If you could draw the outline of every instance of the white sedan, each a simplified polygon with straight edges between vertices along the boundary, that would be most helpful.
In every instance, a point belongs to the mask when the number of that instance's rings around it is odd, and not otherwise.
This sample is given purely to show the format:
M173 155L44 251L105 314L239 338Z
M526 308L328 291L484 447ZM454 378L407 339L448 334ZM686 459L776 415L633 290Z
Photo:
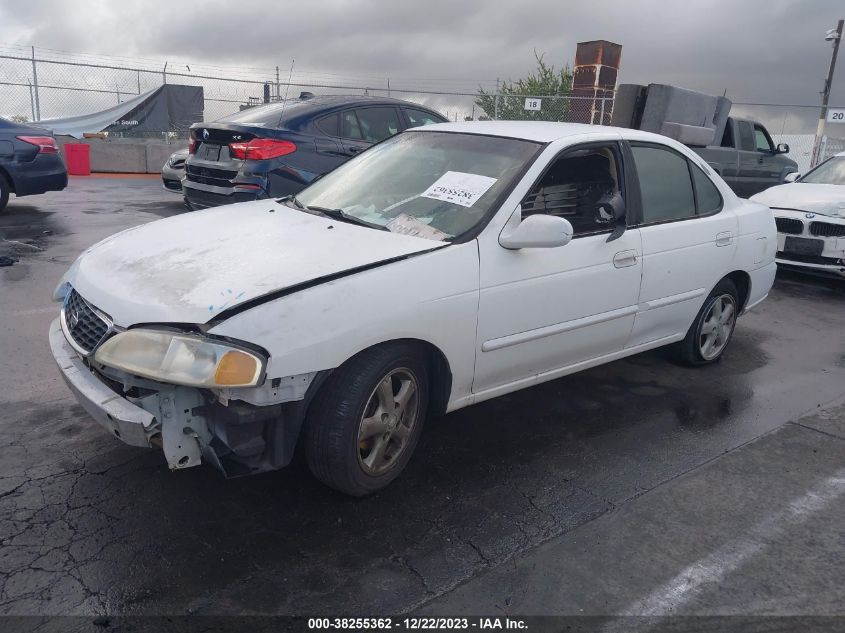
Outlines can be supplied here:
M364 495L388 485L409 462L426 418L670 343L680 360L699 365L718 361L730 342L738 316L767 297L775 275L776 229L768 207L738 198L696 153L665 137L627 129L541 122L469 122L418 127L373 147L290 198L236 204L160 220L110 237L82 254L59 283L54 296L63 306L49 333L52 350L67 384L91 416L118 438L131 445L160 447L173 470L209 461L229 476L279 469L290 462L299 437L312 472L323 482L350 495Z
M793 176L794 182L773 187L755 195L751 199L771 207L774 213L778 229L778 250L776 260L779 264L805 272L829 275L845 278L845 151L828 159L802 177Z

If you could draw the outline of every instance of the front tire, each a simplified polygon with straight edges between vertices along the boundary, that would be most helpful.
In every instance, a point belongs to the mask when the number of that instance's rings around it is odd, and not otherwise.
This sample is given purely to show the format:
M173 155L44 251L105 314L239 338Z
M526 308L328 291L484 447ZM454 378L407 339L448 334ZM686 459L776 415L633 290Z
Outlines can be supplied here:
M740 304L736 285L729 279L722 279L710 294L697 315L684 340L676 344L674 352L677 360L685 365L698 366L717 362L726 350L734 332Z
M305 430L304 446L309 467L314 476L326 485L352 496L362 496L378 491L392 482L406 466L417 444L426 416L429 392L429 380L425 359L414 345L403 343L381 345L361 352L332 373L320 389L309 409Z

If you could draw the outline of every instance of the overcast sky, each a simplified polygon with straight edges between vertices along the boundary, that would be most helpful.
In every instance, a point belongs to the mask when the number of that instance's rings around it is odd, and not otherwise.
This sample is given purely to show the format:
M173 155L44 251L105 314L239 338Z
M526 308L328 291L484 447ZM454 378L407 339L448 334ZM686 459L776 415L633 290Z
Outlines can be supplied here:
M559 65L573 60L576 41L606 39L623 44L620 82L670 83L711 93L726 93L734 101L817 104L832 50L823 34L845 16L843 0L682 0L606 0L597 3L542 0L507 3L487 0L381 0L285 2L232 1L196 2L185 0L169 3L97 0L0 0L0 44L18 44L94 54L201 62L217 65L287 67L294 57L297 69L341 75L384 75L396 86L403 78L444 80L444 86L472 89L482 81L518 77L533 69L533 49L546 53L546 61ZM845 105L845 59L840 60L831 103Z

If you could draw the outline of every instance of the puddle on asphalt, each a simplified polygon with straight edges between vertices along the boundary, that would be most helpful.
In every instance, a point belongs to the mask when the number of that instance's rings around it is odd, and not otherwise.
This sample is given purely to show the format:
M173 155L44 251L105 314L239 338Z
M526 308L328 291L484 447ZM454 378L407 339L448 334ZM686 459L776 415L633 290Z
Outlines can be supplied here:
M49 245L53 236L57 234L57 228L52 219L53 213L40 210L33 206L27 205L9 205L0 216L0 267L6 267L14 265L26 258L43 252Z

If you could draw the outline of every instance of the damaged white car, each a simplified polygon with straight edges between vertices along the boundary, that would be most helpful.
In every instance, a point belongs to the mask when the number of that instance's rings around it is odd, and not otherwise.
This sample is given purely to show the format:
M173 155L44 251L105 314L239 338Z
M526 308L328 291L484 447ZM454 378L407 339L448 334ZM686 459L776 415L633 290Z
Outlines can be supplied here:
M739 314L766 298L775 274L775 224L767 207L738 198L699 156L674 141L645 132L569 124L522 122L470 122L419 127L383 142L336 169L293 198L236 204L157 221L108 238L79 256L54 293L63 307L50 332L51 348L67 384L91 416L122 441L137 446L159 446L173 469L209 462L230 476L277 469L287 465L299 443L314 474L326 484L356 496L387 486L408 463L426 418L659 346L674 344L678 356L692 365L717 361L728 346Z
M836 155L823 162L802 177L792 176L794 182L774 187L755 195L751 199L771 207L774 213L778 231L778 244L776 260L778 264L804 272L845 278L845 152Z

